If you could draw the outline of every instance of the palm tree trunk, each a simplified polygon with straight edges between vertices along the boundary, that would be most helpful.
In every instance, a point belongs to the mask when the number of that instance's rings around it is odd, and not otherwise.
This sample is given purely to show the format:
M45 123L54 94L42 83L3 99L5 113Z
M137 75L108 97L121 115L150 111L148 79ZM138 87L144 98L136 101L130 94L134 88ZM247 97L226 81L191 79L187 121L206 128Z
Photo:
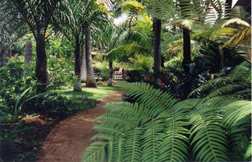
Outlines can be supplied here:
M126 71L123 67L122 72L122 76L123 80L126 80L127 74L126 75Z
M0 40L0 55L1 53L3 48L3 44L1 40L1 37Z
M46 90L47 80L48 75L47 72L47 60L45 48L45 36L39 33L37 34L36 43L36 56L37 54L36 63L36 76L41 84L42 86L37 89L38 92L42 92Z
M191 52L190 37L190 32L188 30L184 29L183 30L183 58L184 56L182 64L184 69L185 73L186 76L190 75L190 63L192 62L191 59Z
M3 46L1 39L0 37L0 67L2 67L4 63L4 55L2 54Z
M80 43L79 36L76 36L75 39L75 74L77 77L76 83L74 85L74 91L82 91L81 84L81 78L80 74L81 68L81 62L80 58L81 60L80 53L80 46L81 48Z
M81 82L86 82L87 76L87 65L86 61L87 63L86 58L85 46L83 44L82 53L82 57L81 61L82 59L81 64Z
M32 43L30 41L26 41L25 48L25 65L24 74L26 74L28 70L28 66L31 61L32 57Z
M154 17L153 20L153 26L154 42L154 73L160 73L161 71L161 20L157 18ZM157 85L161 85L161 83L160 79L156 78L155 81L155 82Z
M113 84L113 62L111 61L109 61L109 75L108 86L112 86Z
M162 54L161 56L161 67L164 68L165 66L164 67L165 59L165 58Z
M8 57L9 58L13 57L12 56L12 50L11 46L9 46L7 51Z
M85 31L85 38L86 54L87 68L87 72L86 87L95 87L96 89L97 85L96 87L96 82L94 76L93 68L92 63L91 47L91 39L90 30L88 27Z

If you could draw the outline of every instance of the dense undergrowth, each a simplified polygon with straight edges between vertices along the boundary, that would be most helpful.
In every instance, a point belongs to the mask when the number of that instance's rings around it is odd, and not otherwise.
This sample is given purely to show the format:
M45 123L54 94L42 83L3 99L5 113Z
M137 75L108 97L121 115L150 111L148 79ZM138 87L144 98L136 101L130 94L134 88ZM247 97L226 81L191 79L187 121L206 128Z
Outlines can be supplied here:
M54 81L49 87L47 92L41 93L36 93L36 87L38 84L32 70L28 70L32 68L30 66L24 76L24 65L21 57L14 57L4 66L0 70L0 74L3 80L0 83L1 90L0 91L0 121L1 125L0 138L1 147L0 145L1 154L0 156L3 161L36 161L41 146L43 142L52 129L61 121L78 112L94 107L100 98L109 93L117 89L117 87L108 87L101 84L97 89L91 88L81 92L74 92L66 86L69 80L62 80L59 82ZM64 71L62 73L57 75L63 75Z

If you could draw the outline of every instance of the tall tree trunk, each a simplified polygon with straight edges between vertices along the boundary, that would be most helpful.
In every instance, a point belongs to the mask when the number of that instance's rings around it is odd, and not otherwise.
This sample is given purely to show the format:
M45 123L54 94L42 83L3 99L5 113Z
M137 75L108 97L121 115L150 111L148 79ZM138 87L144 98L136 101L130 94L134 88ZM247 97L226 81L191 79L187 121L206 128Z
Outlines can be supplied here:
M165 59L165 58L162 54L161 56L161 67L164 68L165 66L164 67Z
M96 84L92 63L91 46L91 38L89 26L87 29L86 27L85 34L85 42L86 52L87 68L87 72L86 87L97 87Z
M109 75L108 86L112 86L113 84L113 62L111 61L109 61Z
M47 80L48 75L47 72L47 60L45 48L45 39L44 35L40 34L37 34L36 45L36 56L37 54L36 63L36 76L41 84L43 86L38 87L37 91L40 92L42 92L46 90Z
M81 82L81 63L80 50L80 46L81 48L80 43L79 36L76 36L75 39L75 74L77 78L77 79L74 85L74 91L82 91Z
M1 39L0 37L0 67L2 67L4 63L4 55L2 54L3 46Z
M0 55L1 53L3 48L3 44L1 40L1 37L0 40Z
M7 51L8 57L9 60L12 56L12 50L11 46L9 46Z
M24 74L26 74L28 70L28 66L31 61L32 57L32 43L30 41L26 41L25 48L25 65Z
M122 72L122 76L123 80L126 80L127 74L126 75L126 71L123 67Z
M85 45L83 45L82 50L82 54L81 58L82 56L81 63L81 82L86 82L87 76L87 63L86 58Z
M153 26L154 42L154 73L160 73L161 71L161 20L157 18L154 17L153 20ZM161 85L161 83L160 79L156 78L155 81L155 82L157 85Z
M184 29L183 30L183 58L184 56L182 64L184 69L185 73L186 76L190 75L190 63L192 62L191 59L191 51L190 36L190 32L188 30Z

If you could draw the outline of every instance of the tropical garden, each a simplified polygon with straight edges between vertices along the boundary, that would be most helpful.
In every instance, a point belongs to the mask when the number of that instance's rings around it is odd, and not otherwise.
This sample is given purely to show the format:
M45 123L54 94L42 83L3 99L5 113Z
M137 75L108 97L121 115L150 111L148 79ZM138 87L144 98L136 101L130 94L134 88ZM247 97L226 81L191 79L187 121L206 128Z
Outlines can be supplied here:
M106 112L95 119L100 122L92 128L98 132L91 138L92 144L83 151L82 160L87 162L108 161L213 161L252 161L251 131L251 2L242 0L92 0L0 0L0 125L0 161L39 161L40 150L47 136L60 122L74 115L95 107L104 96L119 90L126 91L122 97L123 102L110 103L105 106Z

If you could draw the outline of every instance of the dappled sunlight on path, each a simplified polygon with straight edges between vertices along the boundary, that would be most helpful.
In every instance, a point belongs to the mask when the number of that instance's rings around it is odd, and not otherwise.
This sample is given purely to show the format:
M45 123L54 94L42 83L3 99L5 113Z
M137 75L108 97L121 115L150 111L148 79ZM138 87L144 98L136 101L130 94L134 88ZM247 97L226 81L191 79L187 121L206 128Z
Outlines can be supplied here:
M85 148L89 146L92 143L88 140L96 133L93 129L92 131L93 126L99 123L94 119L102 114L107 113L103 106L110 102L121 102L121 95L125 91L115 91L105 96L95 108L86 111L75 115L63 121L57 126L53 130L48 136L41 149L39 156L39 162L81 162L84 152Z

